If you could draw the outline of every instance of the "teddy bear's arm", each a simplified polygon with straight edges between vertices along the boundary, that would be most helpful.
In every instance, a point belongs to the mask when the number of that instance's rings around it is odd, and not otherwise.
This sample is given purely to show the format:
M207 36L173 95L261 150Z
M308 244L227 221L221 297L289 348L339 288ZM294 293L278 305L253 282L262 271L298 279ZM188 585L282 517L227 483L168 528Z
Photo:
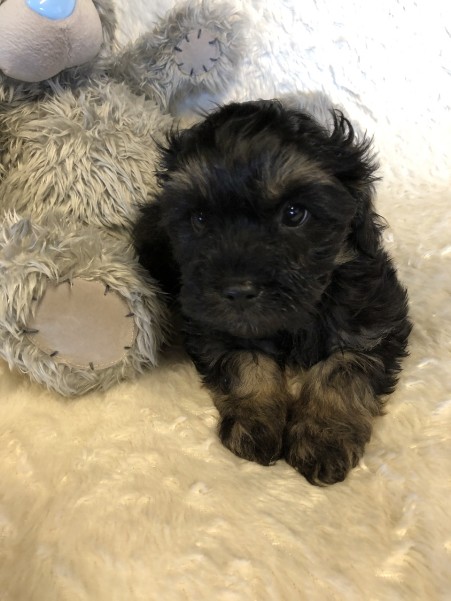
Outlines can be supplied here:
M240 60L244 55L245 37L245 17L227 4L214 4L210 6L203 4L195 8L193 4L171 11L155 30L144 35L115 58L110 72L116 80L125 81L135 93L143 94L156 100L164 111L170 111L173 103L192 92L205 93L216 93L230 84Z

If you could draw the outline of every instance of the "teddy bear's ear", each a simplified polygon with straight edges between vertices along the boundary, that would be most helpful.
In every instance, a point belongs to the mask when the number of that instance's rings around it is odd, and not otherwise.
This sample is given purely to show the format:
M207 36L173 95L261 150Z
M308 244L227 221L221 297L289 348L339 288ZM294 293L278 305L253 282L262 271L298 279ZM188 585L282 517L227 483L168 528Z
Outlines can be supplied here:
M381 232L384 227L384 223L373 207L374 183L379 179L376 174L378 167L372 148L372 140L363 135L359 140L351 123L340 111L331 111L333 122L329 142L332 151L329 155L330 165L327 165L336 178L347 190L356 201L356 210L352 225L350 240L355 247L362 252L369 255L374 255L380 247Z
M133 229L133 241L141 264L160 285L163 291L174 296L178 294L180 287L180 273L176 262L173 256L171 242L161 222L161 206L158 201L154 201L141 207L140 211L140 215Z

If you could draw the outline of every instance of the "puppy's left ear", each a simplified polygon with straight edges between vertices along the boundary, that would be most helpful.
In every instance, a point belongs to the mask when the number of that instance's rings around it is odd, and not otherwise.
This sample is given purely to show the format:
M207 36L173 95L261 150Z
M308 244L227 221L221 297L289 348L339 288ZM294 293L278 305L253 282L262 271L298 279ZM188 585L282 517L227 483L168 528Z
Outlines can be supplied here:
M178 294L180 286L180 273L176 262L173 256L171 242L161 222L161 207L159 201L155 201L141 207L141 213L133 229L133 242L139 258L140 263L161 286L163 291L175 297Z
M334 152L333 170L335 176L354 198L356 202L356 209L349 241L360 251L371 256L375 255L380 246L381 232L384 227L382 220L376 213L373 206L374 188L374 182L378 180L376 173L378 166L372 148L372 140L365 136L359 141L349 120L339 111L334 110L332 114L333 120L333 128L329 141Z

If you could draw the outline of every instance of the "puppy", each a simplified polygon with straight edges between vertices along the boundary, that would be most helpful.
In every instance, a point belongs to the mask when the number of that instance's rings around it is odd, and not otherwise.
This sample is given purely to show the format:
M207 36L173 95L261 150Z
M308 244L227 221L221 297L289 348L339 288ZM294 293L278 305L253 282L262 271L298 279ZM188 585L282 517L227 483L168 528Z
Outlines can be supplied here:
M331 484L342 480L358 462L370 437L374 418L383 414L385 397L394 390L411 327L407 312L407 297L391 261L381 246L382 221L374 212L372 200L376 166L368 139L357 141L352 125L340 112L332 111L333 125L329 131L307 113L286 107L276 100L229 104L190 129L172 133L162 153L158 196L142 210L135 229L135 243L141 262L177 301L182 315L186 348L211 393L219 414L219 436L223 444L238 456L267 465L282 457L313 484Z

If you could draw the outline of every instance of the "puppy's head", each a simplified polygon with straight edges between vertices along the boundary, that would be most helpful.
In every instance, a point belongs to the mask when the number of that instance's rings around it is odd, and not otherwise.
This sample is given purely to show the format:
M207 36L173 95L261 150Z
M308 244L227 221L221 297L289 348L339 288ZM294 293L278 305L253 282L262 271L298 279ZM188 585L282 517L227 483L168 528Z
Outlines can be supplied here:
M379 231L371 205L374 164L370 155L368 141L356 142L352 125L339 113L334 113L333 129L329 131L302 112L285 108L276 100L227 105L190 130L173 134L165 151L160 175L161 191L157 200L144 213L143 220L158 220L180 273L180 297L183 313L207 327L241 337L268 337L281 330L296 331L309 323L338 266L358 254L375 254L379 241Z

